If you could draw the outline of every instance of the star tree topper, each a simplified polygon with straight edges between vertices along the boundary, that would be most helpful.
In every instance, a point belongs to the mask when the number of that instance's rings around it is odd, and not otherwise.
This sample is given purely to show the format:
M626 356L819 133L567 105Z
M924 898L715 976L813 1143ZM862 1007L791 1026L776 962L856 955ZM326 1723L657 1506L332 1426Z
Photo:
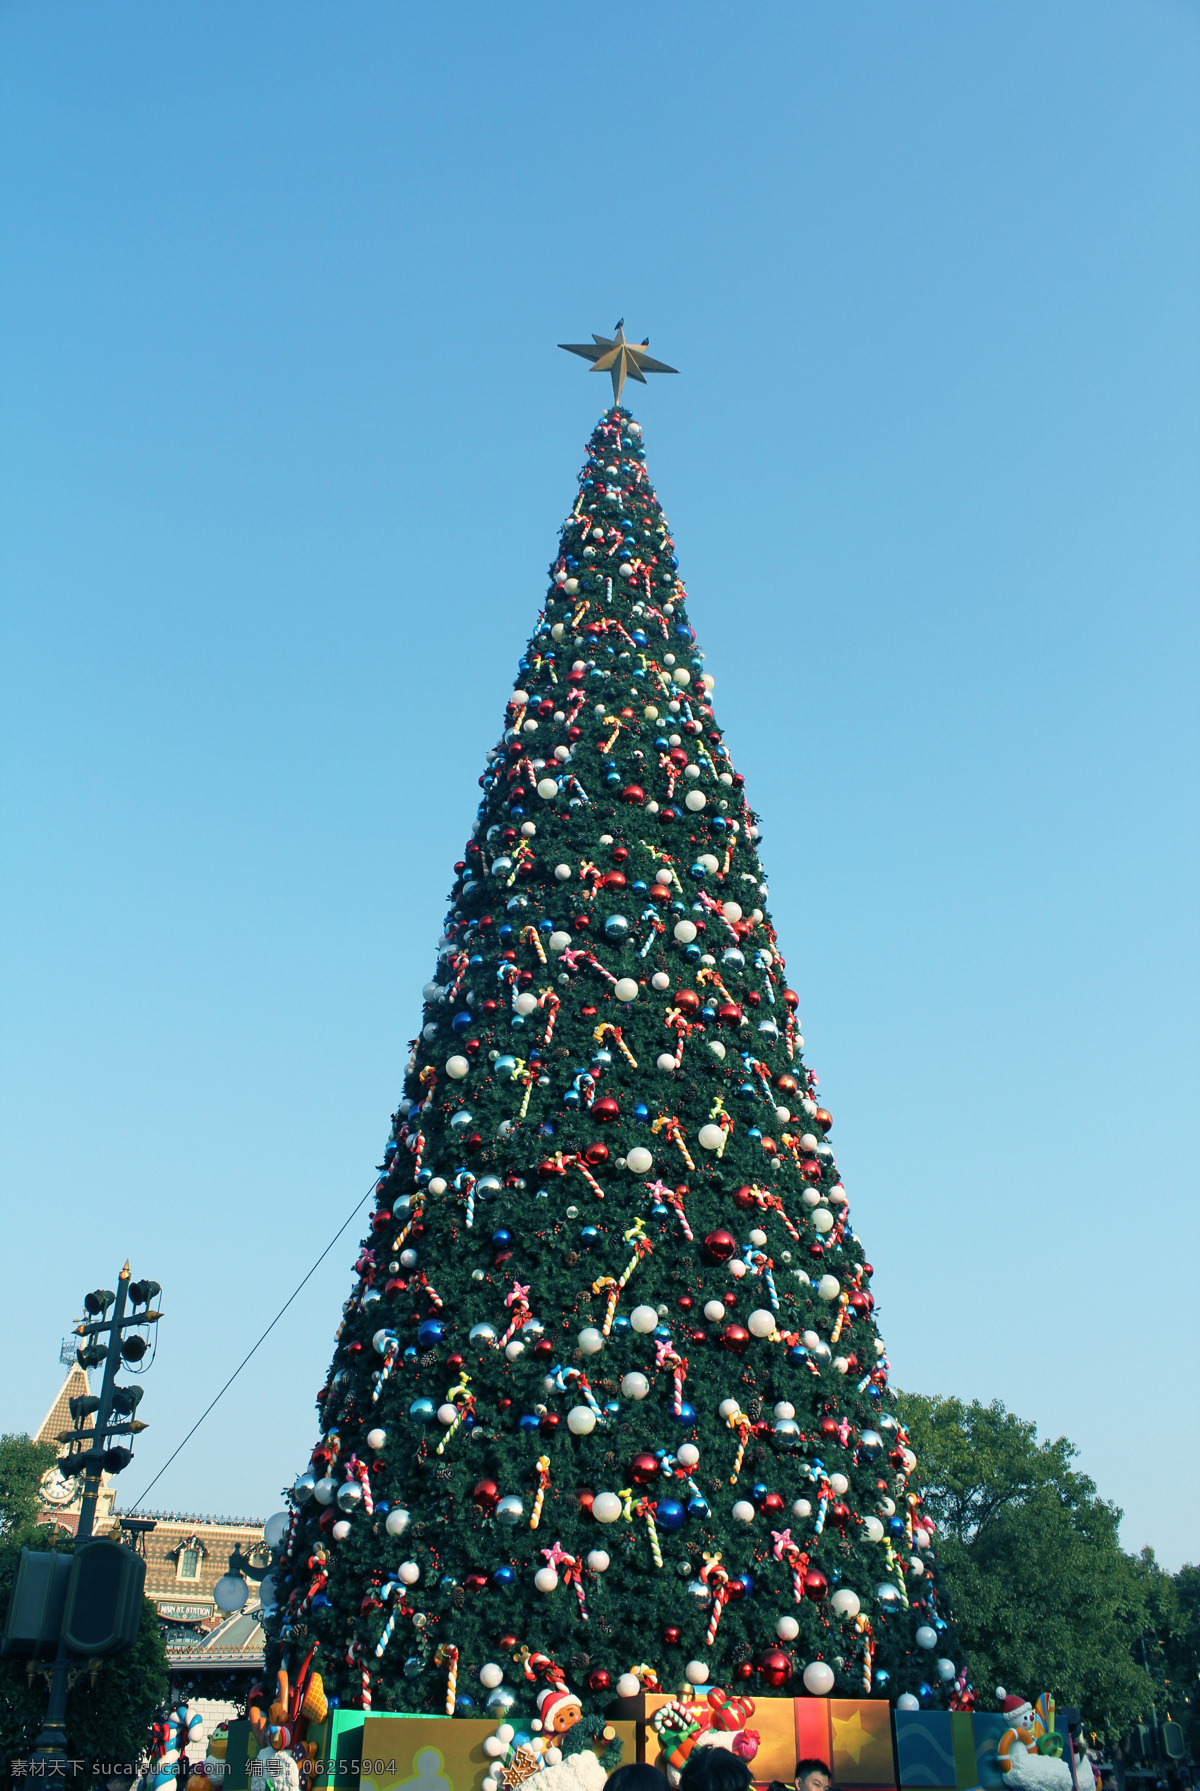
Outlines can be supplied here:
M649 337L638 345L627 343L621 318L615 328L614 337L610 339L593 333L593 343L589 345L559 344L561 348L591 361L593 371L610 372L615 404L619 403L626 376L646 384L645 372L678 373L676 369L654 359L646 353Z

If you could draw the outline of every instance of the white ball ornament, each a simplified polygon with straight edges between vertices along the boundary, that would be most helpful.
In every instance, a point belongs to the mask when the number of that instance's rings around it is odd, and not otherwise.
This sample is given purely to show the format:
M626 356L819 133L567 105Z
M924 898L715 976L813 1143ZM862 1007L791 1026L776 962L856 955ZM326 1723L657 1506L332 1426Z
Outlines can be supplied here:
M703 1685L709 1683L710 1670L707 1663L694 1658L685 1665L685 1676L691 1685Z
M538 796L542 799L547 801L551 800L558 794L559 786L555 779L547 777L539 780L536 787Z
M920 1709L919 1697L909 1692L905 1692L898 1697L896 1703L896 1709L904 1711L915 1711Z
M954 1661L945 1657L937 1658L935 1665L940 1679L945 1682L952 1680L956 1674L956 1666Z
M837 1498L843 1497L849 1489L849 1482L846 1475L834 1472L829 1478L830 1489Z
M557 1588L559 1581L557 1573L552 1567L544 1566L535 1573L534 1580L535 1587L541 1594L549 1594Z
M858 1595L848 1587L839 1587L833 1594L830 1601L832 1607L839 1615L851 1618L855 1617L859 1614L861 1607L861 1602Z
M501 1685L504 1677L502 1668L497 1663L486 1663L481 1669L479 1675L480 1684L486 1689L492 1690Z
M567 1426L573 1435L584 1436L591 1434L594 1430L596 1425L596 1416L588 1405L580 1405L570 1409L567 1415Z
M616 1000L624 1004L629 1004L637 999L639 992L639 986L636 980L631 977L618 978L613 990Z
M650 1387L649 1381L645 1375L636 1371L632 1371L624 1376L621 1382L621 1392L625 1397L639 1401L647 1397Z
M678 1449L676 1457L681 1466L689 1470L689 1471L697 1466L700 1460L700 1452L697 1446L691 1443L685 1443Z
M828 1696L832 1690L835 1682L835 1676L832 1668L825 1661L815 1661L807 1664L803 1674L803 1684L812 1696Z
M756 1228L750 1231L749 1236L749 1242L757 1248L761 1248L765 1246L767 1242L767 1234L760 1229Z
M418 1563L412 1561L408 1561L401 1564L397 1570L397 1578L406 1586L413 1586L419 1582L421 1575L421 1570Z
M776 1623L776 1634L781 1641L788 1642L793 1641L799 1636L799 1625L795 1618L786 1615L780 1617Z
M709 1043L709 1049L720 1061L724 1061L726 1054L726 1048L723 1042L719 1040L711 1040Z
M917 1577L923 1576L925 1569L924 1563L919 1556L914 1554L909 1560L907 1566L907 1571Z
M651 1152L643 1146L634 1146L626 1155L626 1165L631 1172L636 1175L645 1175L653 1165L653 1158Z
M457 1407L448 1401L439 1407L437 1414L438 1420L443 1426L447 1427L453 1424L458 1415Z
M537 1009L537 998L529 992L523 992L516 997L514 1004L514 1012L526 1018Z
M931 1651L937 1644L938 1638L937 1633L932 1626L924 1624L918 1627L914 1634L914 1640L919 1648Z
M746 1500L739 1500L734 1503L731 1510L731 1515L735 1521L744 1524L749 1524L753 1522L756 1514L754 1505Z
M794 1406L789 1401L781 1401L776 1403L773 1409L773 1416L777 1419L794 1419L796 1414Z
M724 1318L726 1314L726 1308L722 1302L715 1300L711 1300L704 1303L703 1314L708 1323L716 1323Z
M729 1264L729 1272L733 1279L738 1280L742 1279L749 1271L746 1263L739 1258L734 1258Z
M837 1299L841 1290L840 1283L834 1275L826 1274L821 1277L817 1285L818 1297L827 1302Z
M524 1353L525 1345L520 1339L512 1339L505 1347L505 1354L508 1360L515 1361Z
M345 1540L350 1535L351 1525L346 1519L340 1519L332 1526L331 1535L335 1541Z
M659 971L654 973L651 979L651 985L656 991L661 992L670 987L670 977L663 972Z
M593 1516L600 1524L610 1524L619 1520L623 1511L622 1501L615 1492L602 1492L595 1495L592 1507Z
M469 1061L463 1056L455 1054L447 1060L445 1067L447 1076L452 1080L456 1081L464 1079L469 1073L470 1067Z
M739 1403L735 1398L727 1397L721 1401L718 1407L718 1415L721 1419L726 1421L739 1410Z
M793 1502L792 1515L799 1519L806 1519L812 1515L812 1506L810 1500L799 1498Z
M720 1148L725 1137L721 1127L712 1123L707 1123L700 1128L698 1134L698 1141L703 1149L714 1152Z
M641 1687L640 1682L635 1675L627 1673L619 1676L615 1688L618 1697L622 1699L632 1699L640 1693Z
M397 1537L405 1533L411 1522L411 1515L406 1509L399 1507L394 1507L388 1512L385 1522L385 1528L388 1534Z
M326 1506L331 1504L336 1494L336 1482L331 1478L325 1477L315 1483L313 1490L313 1496L318 1504Z
M691 684L691 673L686 667L676 667L671 674L673 682L678 685L685 688Z
M672 1054L664 1052L656 1060L656 1067L660 1072L669 1073L674 1073L678 1067Z
M428 1185L428 1192L436 1196L439 1196L445 1193L448 1185L444 1177L436 1176L431 1179Z
M556 879L560 881L566 881L570 879L572 875L572 869L570 865L565 863L559 863L555 868L554 874Z
M579 1333L577 1340L578 1347L584 1355L594 1355L601 1351L604 1345L604 1339L600 1330L595 1327L587 1327Z
M773 1334L776 1327L774 1315L770 1310L759 1308L750 1313L747 1322L747 1327L754 1336L760 1338L767 1338Z
M686 808L692 812L698 812L705 807L707 798L703 792L697 789L693 789L688 791L684 800Z
M833 1214L825 1208L820 1208L813 1214L813 1226L818 1233L824 1235L833 1229L835 1222Z
M598 1573L606 1572L610 1564L610 1558L606 1550L599 1549L590 1550L585 1561L591 1571Z
M675 923L673 930L673 936L678 943L685 945L692 943L697 938L697 929L693 921L682 919Z
M646 1305L637 1305L630 1314L630 1322L634 1331L643 1334L649 1334L655 1330L659 1322L656 1308Z
M722 903L722 911L726 919L732 922L740 920L743 916L743 911L739 903L731 900Z
M880 1519L870 1514L863 1521L864 1531L869 1541L877 1543L883 1540L884 1533L884 1527Z
M560 954L568 948L571 942L571 935L563 931L555 931L549 936L548 945L552 954L556 955Z

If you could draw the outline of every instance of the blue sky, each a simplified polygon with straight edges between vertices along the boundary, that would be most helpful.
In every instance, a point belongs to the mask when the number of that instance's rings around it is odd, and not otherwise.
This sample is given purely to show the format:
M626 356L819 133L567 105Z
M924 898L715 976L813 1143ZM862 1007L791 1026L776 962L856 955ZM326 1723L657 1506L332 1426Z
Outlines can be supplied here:
M554 346L625 321L683 374L633 392L733 755L762 814L773 906L900 1386L1003 1401L1081 1448L1081 1464L1125 1511L1125 1543L1195 1559L1197 678L1200 14L1189 4L614 6L35 6L0 11L2 787L2 1162L7 1256L5 1429L36 1426L58 1383L57 1346L84 1290L132 1263L163 1282L166 1317L142 1412L151 1424L120 1490L135 1498L372 1181L476 793L606 382ZM359 1231L355 1225L150 1500L152 1507L267 1515L302 1462Z

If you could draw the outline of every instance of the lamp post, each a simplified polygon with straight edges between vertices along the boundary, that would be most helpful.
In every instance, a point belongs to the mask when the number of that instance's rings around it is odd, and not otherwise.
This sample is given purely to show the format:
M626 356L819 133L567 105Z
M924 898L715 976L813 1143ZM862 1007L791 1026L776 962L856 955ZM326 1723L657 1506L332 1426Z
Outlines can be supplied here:
M116 1374L120 1364L140 1362L147 1346L144 1339L123 1334L158 1322L162 1315L149 1306L162 1288L154 1281L131 1282L128 1260L120 1272L116 1294L103 1288L87 1295L84 1302L89 1319L75 1327L75 1334L87 1340L75 1349L76 1362L86 1369L105 1364L100 1393L71 1399L70 1406L74 1429L59 1434L58 1441L70 1446L60 1465L67 1473L83 1471L81 1507L75 1534L76 1549L91 1538L103 1472L120 1473L132 1460L132 1449L112 1440L120 1435L134 1436L146 1427L135 1415L143 1390L139 1387L117 1387ZM64 1635L60 1632L52 1670L48 1709L31 1758L51 1765L57 1775L65 1770L67 1758L65 1717L68 1693L81 1668L71 1663ZM94 1417L94 1428L86 1429L86 1418ZM112 1319L103 1316L112 1305ZM135 1311L126 1317L130 1302ZM98 1341L107 1335L107 1345Z

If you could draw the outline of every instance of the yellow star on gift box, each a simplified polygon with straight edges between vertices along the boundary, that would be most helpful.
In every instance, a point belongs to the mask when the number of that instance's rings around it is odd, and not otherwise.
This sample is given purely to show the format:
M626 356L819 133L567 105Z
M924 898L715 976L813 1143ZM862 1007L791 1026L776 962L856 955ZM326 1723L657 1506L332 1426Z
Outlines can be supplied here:
M872 1737L863 1727L859 1710L855 1710L849 1718L832 1717L834 1750L847 1756L857 1765L863 1752L870 1744Z

